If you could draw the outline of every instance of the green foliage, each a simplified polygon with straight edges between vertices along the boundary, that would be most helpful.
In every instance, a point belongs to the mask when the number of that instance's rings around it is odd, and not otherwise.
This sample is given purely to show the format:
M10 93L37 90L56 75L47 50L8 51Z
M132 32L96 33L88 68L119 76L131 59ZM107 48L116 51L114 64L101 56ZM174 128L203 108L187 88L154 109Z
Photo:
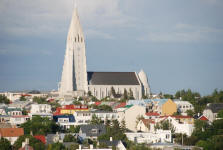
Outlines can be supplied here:
M127 140L126 135L125 135L123 130L120 126L118 121L116 120L112 120L111 125L106 126L106 134L104 134L98 137L98 140L110 140L110 137L114 138L112 139L115 140L120 140L124 141Z
M32 147L36 150L41 150L45 149L45 145L39 140L38 140L32 136L30 135L22 135L24 136L20 136L16 141L13 146L14 146L15 149L18 149L22 147L22 142L24 142L27 137L29 140L29 145Z
M223 110L220 110L218 113L217 117L219 118L223 118Z
M130 87L129 92L129 99L132 100L130 99L134 100L135 99L133 95L133 92Z
M58 102L54 102L50 103L52 110L52 111L56 111L57 106L58 107L62 107L61 106Z
M47 150L66 150L66 148L62 143L56 142L58 143L49 144Z
M171 130L173 133L175 130L173 126L169 120L164 120L160 122L155 125L155 129L160 129L167 130Z
M163 94L163 98L166 99L174 99L174 96L171 94Z
M73 102L74 105L81 105L83 104L79 101L75 100Z
M36 97L36 95L33 99L33 102L35 102L39 104L47 104L46 98L44 97Z
M23 109L22 112L23 115L27 115L28 114L27 110Z
M114 87L111 87L111 94L112 96L116 96L116 93Z
M93 113L92 118L90 124L100 124L104 122L94 114Z
M24 98L26 97L22 95L20 98L20 101L26 101L28 99Z
M92 105L93 108L96 109L104 111L108 111L112 112L113 111L111 107L107 105L102 105L96 106L98 105Z
M126 101L128 98L128 94L126 89L124 89L123 99L124 98Z
M69 148L69 150L75 150L79 149L79 144L75 143L73 144L71 144Z
M135 144L131 145L132 146L128 149L131 150L152 150L149 148L150 147L144 144Z
M22 124L21 125L22 129L23 127L24 129L25 134L30 134L31 130L34 135L38 134L42 134L46 135L48 133L55 133L59 130L59 126L52 120L49 120L51 119L45 117L45 118L39 116L35 116L31 119L33 120L30 120Z
M189 116L193 117L195 114L193 110L187 110L186 112L188 116Z
M10 102L10 100L4 95L0 95L0 103L9 104Z
M68 130L68 133L79 133L80 129L80 126L74 126L72 124Z
M8 139L2 138L0 140L0 144L1 150L8 150L12 149L12 147L10 141L6 140Z
M63 142L77 142L77 139L75 138L76 137L71 134L66 134L64 138Z

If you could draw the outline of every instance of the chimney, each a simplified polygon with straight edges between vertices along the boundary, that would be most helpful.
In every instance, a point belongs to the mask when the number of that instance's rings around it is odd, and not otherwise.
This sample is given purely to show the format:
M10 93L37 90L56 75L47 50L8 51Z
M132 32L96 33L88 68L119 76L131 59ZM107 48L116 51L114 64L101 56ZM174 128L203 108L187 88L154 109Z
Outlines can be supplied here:
M92 143L90 146L90 149L94 149Z
M79 150L81 150L82 149L80 144L79 146Z
M114 141L113 140L111 136L110 138L110 142Z

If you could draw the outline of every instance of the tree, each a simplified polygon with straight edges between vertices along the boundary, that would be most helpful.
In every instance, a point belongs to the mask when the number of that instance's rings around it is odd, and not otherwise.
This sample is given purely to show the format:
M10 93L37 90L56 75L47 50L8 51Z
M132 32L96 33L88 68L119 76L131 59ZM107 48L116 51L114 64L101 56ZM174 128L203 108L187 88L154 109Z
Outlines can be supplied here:
M27 100L23 94L20 98L20 101L26 101Z
M68 130L69 133L79 133L80 129L80 126L74 126L72 124Z
M91 124L101 124L102 122L103 121L94 114L92 115L92 119L90 123Z
M64 138L63 142L77 142L77 139L75 138L76 137L71 134L66 134Z
M187 110L186 112L188 116L193 117L195 113L194 112L193 110Z
M24 142L27 137L29 140L29 145L32 147L36 150L40 150L45 149L45 145L39 140L38 140L31 135L22 135L24 136L20 136L16 141L13 146L14 146L15 149L18 149L22 147L22 142Z
M92 95L91 91L88 91L88 96L92 96Z
M128 94L126 89L124 89L123 99L124 98L126 101L128 98Z
M69 150L75 150L79 149L79 144L75 143L73 144L71 144L69 148Z
M220 110L218 113L217 117L219 118L223 118L223 110Z
M123 133L126 131L126 123L124 119L122 119L121 124L121 129Z
M46 97L36 97L36 95L33 99L33 102L35 102L39 104L47 104Z
M9 104L10 102L10 100L4 95L0 95L0 103Z
M50 119L46 117L35 116L31 119L33 120L30 120L22 124L21 125L22 129L23 127L24 129L25 134L30 134L31 130L35 136L37 134L42 134L46 135L48 133L55 133L59 130L59 126L52 120L50 120Z
M129 99L135 99L133 95L133 92L130 87L129 92Z
M1 150L8 150L12 149L12 147L10 141L6 140L8 139L2 138L0 140L0 144Z
M62 143L56 142L58 143L49 144L47 149L50 150L66 150L66 148Z
M116 95L116 93L114 87L111 87L111 95L115 97Z

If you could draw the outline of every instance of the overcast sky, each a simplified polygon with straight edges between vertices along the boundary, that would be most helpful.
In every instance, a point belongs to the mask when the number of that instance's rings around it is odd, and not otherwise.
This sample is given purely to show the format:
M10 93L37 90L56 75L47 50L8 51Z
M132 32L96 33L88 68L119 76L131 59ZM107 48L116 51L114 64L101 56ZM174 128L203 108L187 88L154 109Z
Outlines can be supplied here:
M142 68L147 73L152 92L174 93L178 90L190 88L204 95L210 94L216 88L223 89L223 0L78 0L78 6L79 16L83 27L86 40L87 66L88 71L134 71L139 72ZM25 90L29 89L46 90L57 89L57 84L60 81L66 45L66 38L75 1L70 0L0 0L0 91Z

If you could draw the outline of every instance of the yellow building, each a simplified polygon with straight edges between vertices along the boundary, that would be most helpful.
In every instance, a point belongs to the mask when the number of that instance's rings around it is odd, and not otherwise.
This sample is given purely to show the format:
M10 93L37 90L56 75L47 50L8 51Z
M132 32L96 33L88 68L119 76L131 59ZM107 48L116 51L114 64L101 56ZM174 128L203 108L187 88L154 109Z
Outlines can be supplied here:
M160 114L165 115L173 115L176 111L177 113L177 105L170 99L168 99L164 104L163 102L162 109L162 113Z

